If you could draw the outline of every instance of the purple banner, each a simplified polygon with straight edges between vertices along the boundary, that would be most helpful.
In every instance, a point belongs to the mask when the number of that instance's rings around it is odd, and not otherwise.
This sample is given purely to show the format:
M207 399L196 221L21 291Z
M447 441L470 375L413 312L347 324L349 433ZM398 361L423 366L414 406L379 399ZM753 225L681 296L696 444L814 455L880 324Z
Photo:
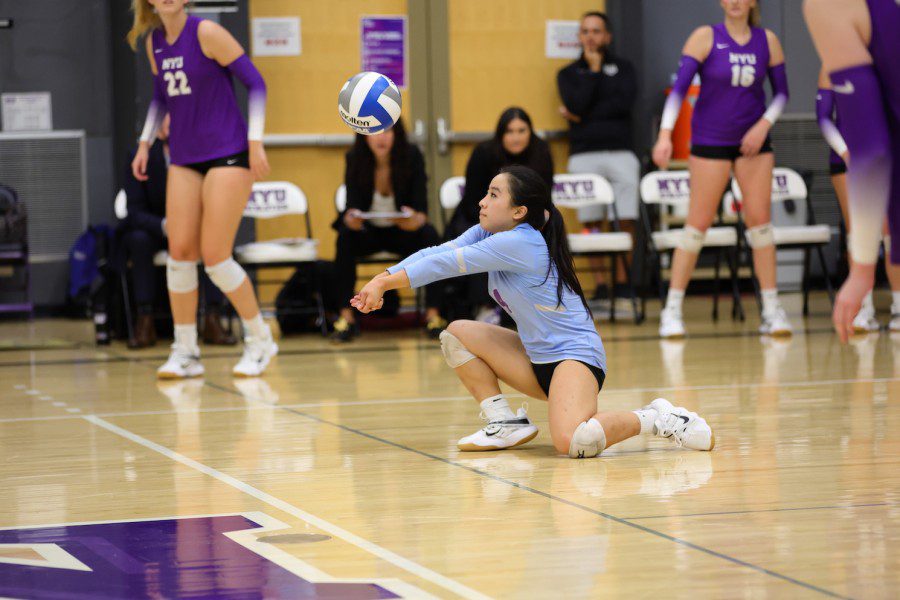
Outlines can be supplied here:
M406 43L407 33L406 16L363 16L361 20L361 54L362 70L378 72L388 77L400 88L406 88Z

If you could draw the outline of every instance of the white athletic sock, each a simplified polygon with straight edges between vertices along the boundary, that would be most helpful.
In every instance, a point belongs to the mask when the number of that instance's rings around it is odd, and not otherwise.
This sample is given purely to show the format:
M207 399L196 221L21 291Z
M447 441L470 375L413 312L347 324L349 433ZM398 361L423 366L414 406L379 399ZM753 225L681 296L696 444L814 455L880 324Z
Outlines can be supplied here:
M270 333L262 317L262 313L258 313L254 318L247 320L242 320L242 324L246 335L248 335L254 338L261 339L269 337Z
M763 310L763 314L770 314L779 308L780 304L778 298L778 291L776 287L771 289L767 289L761 290L761 294Z
M641 434L652 433L654 424L659 415L655 409L651 409L641 409L633 411L638 418L641 426L640 432Z
M667 296L665 309L679 313L682 311L682 305L685 294L685 290L680 290L670 287Z
M175 325L174 330L175 343L179 346L193 350L197 350L197 336L198 338L196 322L191 324Z
M892 291L892 299L891 314L900 314L900 291Z
M515 419L516 416L510 408L504 394L500 394L484 399L480 404L482 409L487 417L489 422Z
M871 309L874 313L873 293L874 292L870 291L864 296L861 306L861 309Z

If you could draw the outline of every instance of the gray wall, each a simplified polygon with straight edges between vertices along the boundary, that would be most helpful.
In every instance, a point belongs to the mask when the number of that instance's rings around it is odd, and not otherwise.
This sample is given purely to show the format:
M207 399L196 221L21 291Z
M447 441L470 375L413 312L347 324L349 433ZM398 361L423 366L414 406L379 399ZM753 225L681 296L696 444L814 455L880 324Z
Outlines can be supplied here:
M0 30L0 92L26 92L49 91L52 95L53 129L81 129L86 131L87 139L86 150L89 217L92 223L106 222L112 218L113 178L113 113L112 78L110 57L108 0L0 0L0 16L14 19L14 28ZM64 262L34 265L33 296L38 305L62 304L68 270Z
M122 183L127 153L131 151L140 132L152 92L151 77L145 53L131 51L124 39L132 20L129 0L0 0L0 17L14 19L13 29L0 29L0 92L52 92L53 128L85 130L89 223L115 223L112 201ZM44 307L62 305L69 271L65 262L34 265L33 296L36 303ZM201 16L218 20L247 48L249 36L247 0L239 0L239 13ZM243 225L240 240L252 238L252 228ZM242 86L237 86L242 105L245 94Z

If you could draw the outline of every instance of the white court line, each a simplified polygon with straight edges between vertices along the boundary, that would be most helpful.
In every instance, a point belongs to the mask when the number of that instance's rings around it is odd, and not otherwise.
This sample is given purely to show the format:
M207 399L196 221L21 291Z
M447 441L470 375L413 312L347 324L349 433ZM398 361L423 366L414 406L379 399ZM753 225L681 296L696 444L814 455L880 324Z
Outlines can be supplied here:
M151 416L205 413L234 412L271 408L296 409L336 406L385 405L468 401L472 401L471 396L443 396L437 397L351 401L328 401L287 404L273 404L251 398L255 403L251 405L240 406L199 408L192 410L167 410L93 413L88 416L110 417ZM665 391L685 391L722 390L773 386L785 388L829 386L834 385L858 383L883 383L900 381L900 376L889 378L872 378L827 380L811 382L759 383L746 383L688 386L667 386L639 388L620 388L604 390L600 394L601 398L610 394L635 393L645 393ZM37 417L0 418L0 423L9 423L74 419L83 418L80 416L54 415ZM525 398L523 394L505 394L510 398ZM236 394L236 390L223 391L212 387L221 393Z
M462 597L484 600L490 597L369 541L256 488L231 476L167 448L93 415L81 417L98 426L218 480L271 506L306 522L382 559L412 574Z

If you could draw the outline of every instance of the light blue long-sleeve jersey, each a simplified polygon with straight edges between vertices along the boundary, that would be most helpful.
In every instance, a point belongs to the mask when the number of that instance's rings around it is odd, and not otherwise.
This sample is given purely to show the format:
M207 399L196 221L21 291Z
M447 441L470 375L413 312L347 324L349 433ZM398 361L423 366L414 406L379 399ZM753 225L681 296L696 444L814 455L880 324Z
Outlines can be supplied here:
M488 272L489 294L517 323L519 335L532 363L549 363L573 358L606 371L606 355L601 339L589 314L578 295L563 285L562 303L557 306L557 270L554 264L547 278L547 270L550 259L546 243L541 233L527 224L519 224L514 230L492 234L477 224L454 240L441 245L420 250L387 270L392 274L405 270L413 288L420 287L435 281L468 274Z

